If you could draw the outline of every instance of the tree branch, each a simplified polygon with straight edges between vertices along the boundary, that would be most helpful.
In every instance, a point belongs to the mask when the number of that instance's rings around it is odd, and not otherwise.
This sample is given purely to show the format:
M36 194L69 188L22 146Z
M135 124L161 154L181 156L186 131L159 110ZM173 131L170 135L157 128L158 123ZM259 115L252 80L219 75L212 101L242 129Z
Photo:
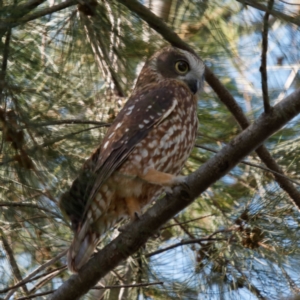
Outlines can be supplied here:
M160 34L161 34L164 39L174 46L195 53L195 51L186 43L159 18L148 9L137 1L135 0L116 0L125 6L130 10L135 13L141 18L148 23L149 26ZM218 96L219 98L226 106L238 122L242 129L246 129L250 124L247 118L231 94L209 68L205 65L205 78L207 82L212 88ZM274 174L275 179L283 190L289 195L293 202L298 208L300 211L300 194L291 182L285 178ZM285 175L281 168L276 162L268 151L263 145L256 150L257 154L267 167L272 170L283 175Z
M11 29L8 29L5 40L4 45L4 47L2 57L2 64L0 74L0 102L2 105L4 97L3 92L3 91L5 84L5 79L6 75L8 58L9 52L9 47L11 35Z
M111 123L96 121L91 120L73 119L63 119L61 120L54 120L42 122L26 122L28 123L24 126L20 126L20 129L24 129L29 127L35 127L35 128L43 126L63 125L68 124L77 124L94 125L98 125L102 127L110 127L111 125Z
M159 281L157 282L139 283L134 284L116 285L100 286L96 286L92 289L102 290L100 289L116 289L125 288L136 287L140 287L156 285L163 285L163 282Z
M92 257L88 263L81 269L79 273L70 277L51 297L52 300L72 300L77 299L84 294L90 289L104 276L113 269L121 262L133 254L166 222L183 209L192 203L196 197L197 197L215 182L227 173L234 167L247 155L253 151L270 136L277 131L300 112L300 88L278 104L277 104L270 113L261 115L254 123L232 140L229 144L224 146L220 152L201 166L198 170L187 177L186 182L189 189L181 186L175 188L171 197L165 197L159 201L151 208L138 220L128 225L127 230L118 236L118 237Z
M160 228L160 230L162 230L176 226L180 226L199 220L209 217L216 215L214 214L211 214L203 216L197 218L191 219L183 222L179 222L178 220L178 223L176 218L174 218L174 221L177 223L173 224L167 225Z
M262 91L263 97L264 109L265 113L268 113L271 109L269 98L268 89L267 68L267 59L268 41L268 37L269 17L269 12L266 12L263 19L262 43L262 47L261 64L260 68L261 76ZM268 9L271 10L273 6L274 0L269 0L268 5Z
M225 238L217 238L203 237L205 238L200 238L194 239L184 240L178 243L172 245L165 248L163 248L153 252L145 254L145 257L148 258L156 255L170 250L184 245L188 245L197 243L201 243L207 241L218 241L222 240L223 241L227 239Z

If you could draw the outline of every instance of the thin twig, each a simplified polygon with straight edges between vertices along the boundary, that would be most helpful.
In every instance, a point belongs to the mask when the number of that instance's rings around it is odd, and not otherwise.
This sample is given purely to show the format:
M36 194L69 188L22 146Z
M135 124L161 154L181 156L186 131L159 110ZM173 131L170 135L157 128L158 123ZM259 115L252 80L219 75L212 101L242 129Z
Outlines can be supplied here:
M89 120L73 119L65 119L61 120L55 120L42 122L38 123L34 122L27 122L27 125L23 127L20 127L20 129L23 129L28 127L28 126L32 127L51 126L56 125L75 124L94 125L98 125L102 127L110 127L111 125L111 123L96 121Z
M50 281L51 280L56 277L61 273L65 271L67 268L67 266L63 266L60 270L55 270L55 272L52 272L47 275L44 274L43 278L37 283L36 283L34 287L30 289L28 294L33 294L35 292Z
M207 215L196 218L183 222L178 222L178 224L176 219L176 224L172 224L162 227L161 226L161 230L176 226L184 225L185 224L199 220L209 217L214 216L214 214L211 214ZM174 217L173 219L175 219Z
M269 12L266 12L263 19L262 43L262 47L261 64L260 68L261 76L262 91L263 97L264 109L265 113L269 113L271 109L269 97L268 93L268 89L267 68L267 61L268 39L269 17ZM268 9L271 11L274 3L274 0L269 0L268 5Z
M52 270L52 269L40 275L38 275L34 277L31 278L29 282L37 280L44 277L49 276L49 275L54 273L57 272L63 271L67 269L67 266L65 265L62 266L57 268Z
M105 289L118 289L122 288L139 287L155 285L163 285L164 283L165 282L157 281L159 282L147 283L130 284L122 285L117 285L103 286L96 286L91 289L95 289L98 290Z
M194 233L193 235L189 230L190 229L187 229L185 225L181 224L180 223L180 222L177 217L174 217L173 219L177 225L181 228L184 233L190 237L190 239L195 239Z
M172 245L168 247L146 254L145 255L146 258L151 257L153 256L161 253L175 248L178 247L185 245L193 244L197 243L201 243L207 241L213 241L228 240L224 238L211 238L207 237L209 238L204 238L185 240L183 241Z
M53 293L54 292L56 291L54 290L50 290L50 291L39 293L38 293L34 295L27 296L25 297L17 298L14 300L28 300L38 297L48 295Z

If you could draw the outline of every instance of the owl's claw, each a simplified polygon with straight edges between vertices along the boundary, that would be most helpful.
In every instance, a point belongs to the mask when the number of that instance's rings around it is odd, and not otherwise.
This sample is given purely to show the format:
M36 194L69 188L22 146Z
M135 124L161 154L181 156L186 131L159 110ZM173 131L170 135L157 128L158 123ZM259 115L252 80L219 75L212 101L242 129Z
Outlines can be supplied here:
M184 191L189 192L190 192L190 187L186 181L186 178L184 181L180 183L180 185Z
M191 191L190 187L186 181L185 179L181 184L180 182L180 186L179 184L181 190L180 192L182 197L188 199L186 200L190 199L190 191Z
M133 217L130 222L119 227L118 230L119 232L123 232L127 230L128 226L133 222L137 220L140 220L141 216L141 214L140 213L136 211L135 213L134 211Z
M185 176L178 176L177 178L179 179L175 185L171 188L169 187L165 188L166 197L169 198L171 198L174 193L174 192L177 188L177 191L180 190L181 196L188 199L190 198L190 187L187 182Z
M138 212L134 212L134 216L135 220L139 220L140 218L140 213Z

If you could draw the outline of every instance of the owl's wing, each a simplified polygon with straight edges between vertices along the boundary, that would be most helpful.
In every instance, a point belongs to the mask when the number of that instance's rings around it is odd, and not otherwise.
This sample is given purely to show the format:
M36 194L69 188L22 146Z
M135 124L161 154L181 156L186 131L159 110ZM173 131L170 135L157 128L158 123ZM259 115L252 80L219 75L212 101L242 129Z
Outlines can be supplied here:
M76 232L81 226L86 218L86 214L94 197L103 184L117 168L121 166L128 156L139 142L144 139L154 126L156 126L166 118L167 118L176 106L177 102L175 93L176 88L171 85L167 89L161 85L145 91L134 93L129 99L112 124L105 136L100 147L96 151L85 163L79 175L74 181L69 191L62 195L60 202L60 206L62 210L70 219L72 223L72 229Z
M145 92L137 93L131 96L109 129L102 143L95 166L94 173L94 182L89 194L85 212L86 212L91 201L101 186L117 168L121 166L128 156L139 142L144 139L154 126L156 126L170 115L177 104L175 96L175 89L168 89L161 87Z

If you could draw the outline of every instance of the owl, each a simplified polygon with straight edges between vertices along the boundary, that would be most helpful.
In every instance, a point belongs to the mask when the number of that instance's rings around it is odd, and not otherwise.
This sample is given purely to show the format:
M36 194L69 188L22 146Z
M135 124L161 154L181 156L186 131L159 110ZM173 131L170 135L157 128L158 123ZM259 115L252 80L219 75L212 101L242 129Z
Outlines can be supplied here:
M166 47L154 54L144 65L131 95L123 108L117 116L104 137L100 146L84 164L79 174L68 191L61 196L60 206L64 214L70 219L74 237L68 253L68 266L71 271L76 272L88 261L102 235L117 224L120 220L129 217L133 220L139 217L143 208L153 201L166 189L184 182L184 177L179 175L194 145L198 125L197 112L197 94L203 83L204 65L201 59L193 53L173 47Z

